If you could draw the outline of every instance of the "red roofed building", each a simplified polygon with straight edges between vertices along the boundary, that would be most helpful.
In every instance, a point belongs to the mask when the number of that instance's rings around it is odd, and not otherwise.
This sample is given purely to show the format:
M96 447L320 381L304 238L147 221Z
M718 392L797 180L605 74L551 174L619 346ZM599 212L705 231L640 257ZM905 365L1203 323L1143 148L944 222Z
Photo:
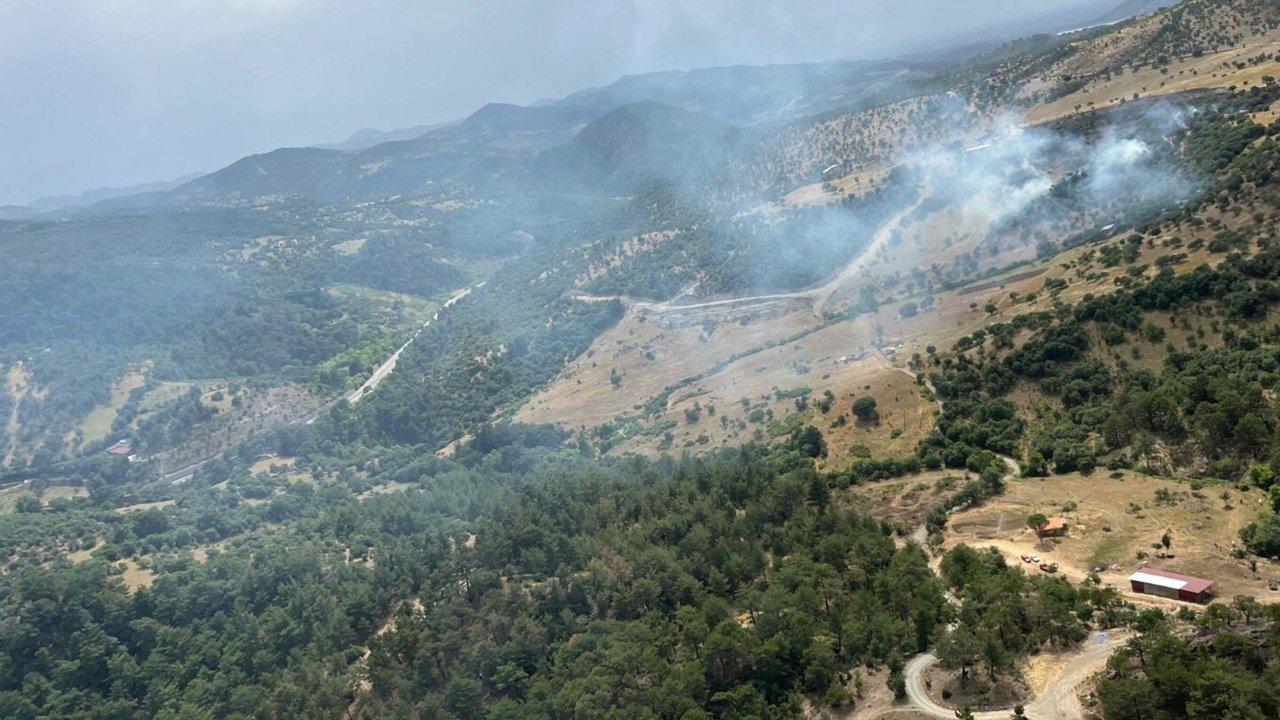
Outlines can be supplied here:
M1053 517L1048 519L1045 525L1040 531L1040 536L1057 536L1065 534L1068 528L1068 523L1066 519L1061 517Z
M1214 581L1152 568L1141 568L1129 577L1133 592L1155 595L1188 602L1208 603Z
M120 440L105 451L108 455L127 458L131 462L136 461L137 457L132 448L131 441L127 440Z

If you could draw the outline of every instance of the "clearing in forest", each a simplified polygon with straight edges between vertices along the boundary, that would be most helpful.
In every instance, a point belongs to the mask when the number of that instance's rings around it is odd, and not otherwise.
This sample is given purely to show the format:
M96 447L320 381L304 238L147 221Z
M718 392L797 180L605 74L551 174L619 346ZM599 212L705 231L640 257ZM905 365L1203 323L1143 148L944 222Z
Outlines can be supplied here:
M1256 573L1247 559L1232 556L1239 544L1238 529L1257 518L1266 501L1260 490L1241 491L1234 486L1219 484L1194 485L1190 482L1144 475L1135 472L1098 470L1088 476L1078 473L1010 481L1004 494L979 507L954 514L947 523L945 548L963 545L998 548L1008 560L1035 574L1041 570L1019 560L1022 554L1038 554L1044 562L1057 562L1060 573L1075 582L1084 579L1093 568L1105 567L1099 574L1104 583L1128 592L1127 575L1145 565L1215 580L1216 597L1229 599L1236 595L1251 595L1266 603L1280 601L1280 592L1267 589L1270 580L1280 580L1280 564L1258 559ZM1033 513L1065 517L1070 527L1063 537L1039 539L1027 525L1027 517ZM1167 532L1171 543L1166 550L1161 541Z

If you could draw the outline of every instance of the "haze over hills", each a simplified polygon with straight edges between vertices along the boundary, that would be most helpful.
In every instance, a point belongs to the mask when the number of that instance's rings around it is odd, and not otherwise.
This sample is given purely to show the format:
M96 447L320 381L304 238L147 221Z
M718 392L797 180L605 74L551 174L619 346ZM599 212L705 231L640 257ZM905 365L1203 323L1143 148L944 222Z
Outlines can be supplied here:
M250 201L260 197L300 197L310 199L361 199L420 191L425 184L460 178L470 182L490 182L505 173L523 172L533 157L567 141L571 136L620 107L647 103L678 108L727 123L751 125L858 107L874 98L877 102L912 91L912 81L925 79L945 62L890 62L727 68L628 77L604 88L583 91L559 100L527 107L505 104L489 104L459 123L444 126L411 139L386 142L351 153L320 148L286 148L245 159L175 190L171 197L182 202ZM629 126L626 131L639 132L639 126Z
M637 76L526 106L497 102L411 137L367 132L340 147L280 147L180 184L0 225L0 368L0 717L776 720L1030 717L1038 720L1268 718L1280 712L1280 338L1280 2L1186 0L1066 34L1056 24L1009 42L884 61L725 68Z
M760 67L743 66L653 73L625 77L607 86L579 91L559 100L543 101L535 104L569 104L593 108L598 114L630 102L649 100L706 113L732 124L754 124L854 107L865 95L896 87L894 74L904 65L923 75L990 49L1006 38L1040 29L1079 26L1107 3L1101 1L1061 10L1035 13L993 26L987 31L889 61L844 61ZM387 142L412 139L457 122L450 121L386 131L364 128L341 142L316 144L311 147L357 152ZM148 192L165 188L166 183L144 183L109 193L113 199L126 195L142 195L136 202L149 202ZM57 198L57 210L65 211L91 204L97 191L86 191L81 199L72 203L72 195ZM5 209L6 217L28 216L18 205ZM1115 11L1133 14L1138 7L1120 7ZM868 75L880 75L879 83L870 81Z
M458 123L444 123L414 136L415 129L398 130L394 137L366 133L360 141L317 148L357 151L349 160L287 148L246 159L176 194L186 200L201 196L207 201L227 191L241 200L262 195L357 199L419 190L417 183L439 181L445 174L492 173L506 160L522 159L560 143L587 123L621 106L641 102L654 102L701 114L731 125L748 126L779 123L836 112L852 112L864 105L882 104L930 90L920 85L947 68L994 47L993 40L983 44L968 44L899 60L830 62L792 65L724 67L629 76L602 87L583 90L556 100L542 101L529 108L506 104L491 104ZM1113 9L1104 19L1095 19L1091 24L1107 23L1161 6L1156 2L1136 5L1130 2ZM484 152L494 164L469 169L455 163L478 142L489 146ZM247 182L252 177L251 187L235 188L235 177ZM1055 15L1036 22L1061 23L1065 19Z
M389 130L380 130L373 128L365 128L357 131L347 138L338 142L314 144L314 147L337 150L358 151L386 142L414 139L434 130L453 124L451 121L426 125L417 125L409 127Z
M18 220L31 218L46 214L83 208L107 201L118 200L141 195L157 195L174 189L203 175L203 173L192 173L170 181L154 182L125 187L105 188L90 190L74 195L41 197L24 206L6 206L0 209L0 219L9 220Z
M1175 4L1173 0L1125 0L1113 9L1093 19L1088 25L1092 26L1117 22L1148 14L1165 7Z

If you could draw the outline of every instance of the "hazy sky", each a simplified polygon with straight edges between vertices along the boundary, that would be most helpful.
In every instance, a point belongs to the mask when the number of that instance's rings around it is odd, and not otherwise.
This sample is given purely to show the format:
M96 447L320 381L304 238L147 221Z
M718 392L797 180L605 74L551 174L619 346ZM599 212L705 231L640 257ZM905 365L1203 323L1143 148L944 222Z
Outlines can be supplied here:
M395 128L452 119L491 101L526 102L612 81L625 73L718 65L882 56L941 37L954 38L1028 12L1074 5L1096 5L1100 0L799 0L791 3L735 0L424 0L0 0L0 204L27 202L38 196L169 179L194 171L216 169L244 155L283 146L340 140L361 127Z

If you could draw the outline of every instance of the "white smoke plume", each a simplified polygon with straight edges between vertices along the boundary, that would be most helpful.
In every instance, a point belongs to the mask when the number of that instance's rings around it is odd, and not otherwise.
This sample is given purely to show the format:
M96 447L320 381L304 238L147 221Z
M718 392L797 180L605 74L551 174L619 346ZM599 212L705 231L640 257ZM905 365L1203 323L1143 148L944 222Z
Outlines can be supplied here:
M904 164L915 169L917 180L937 197L985 217L992 226L1016 217L1049 196L1058 184L1073 179L1079 182L1071 191L1078 210L1100 210L1122 203L1175 201L1188 195L1193 185L1178 173L1173 161L1171 137L1186 126L1186 111L1168 104L1157 104L1111 121L1093 137L1036 126L1027 126L1011 115L999 118L984 138L967 148L937 147L906 157Z

